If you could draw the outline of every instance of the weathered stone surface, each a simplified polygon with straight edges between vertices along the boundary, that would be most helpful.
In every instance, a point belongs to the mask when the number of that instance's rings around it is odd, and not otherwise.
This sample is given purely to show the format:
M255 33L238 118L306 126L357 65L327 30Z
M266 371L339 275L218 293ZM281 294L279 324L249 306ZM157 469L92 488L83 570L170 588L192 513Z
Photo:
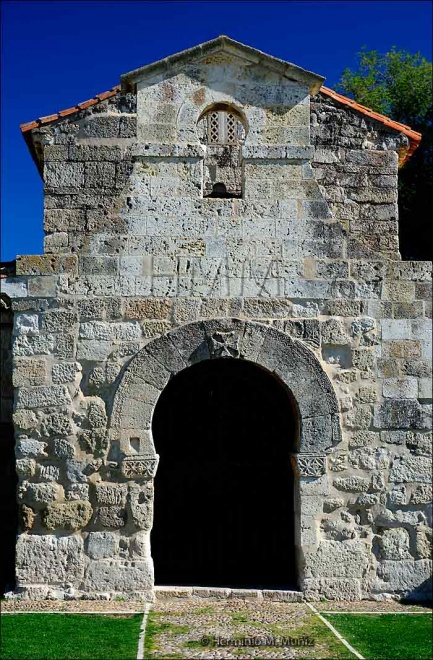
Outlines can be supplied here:
M431 483L432 479L432 468L431 459L423 457L413 456L404 457L396 456L394 459L391 469L389 479L392 482L412 482Z
M26 438L18 440L16 444L16 453L18 456L31 457L37 458L40 457L46 457L47 455L46 451L47 447L47 443L40 441Z
M56 500L60 493L59 485L54 483L35 483L23 482L19 490L19 495L30 504L35 505L40 505L47 504Z
M418 527L416 530L416 549L417 559L432 559L433 550L432 541L432 531L431 527Z
M36 461L31 458L25 458L21 459L16 459L16 470L18 474L24 477L30 477L34 475L36 471Z
M418 484L412 493L410 499L410 504L423 504L428 503L433 501L433 490L431 484Z
M120 507L114 506L109 506L107 507L99 507L97 510L96 522L100 523L101 525L105 527L117 529L123 527L126 523L126 519L127 515L126 510Z
M352 540L340 541L326 540L321 542L316 552L312 556L308 558L306 573L306 577L315 577L360 578L364 576L369 563L368 548L366 544L360 540Z
M126 504L127 488L127 484L109 483L98 483L96 486L96 498L99 505L112 505L123 506Z
M141 561L136 561L130 562L126 561L104 560L92 560L87 568L83 584L83 589L87 591L96 592L118 592L122 593L146 591L153 587L153 567L151 562Z
M91 559L102 559L114 557L117 551L118 543L119 540L116 534L109 532L91 532L88 536L87 540L86 551Z
M141 486L134 483L130 483L129 488L129 503L132 519L137 528L147 530L151 529L153 517L153 482L149 482Z
M58 538L52 535L31 535L23 534L18 537L16 549L16 572L18 584L22 585L35 583L57 585L62 585L68 582L77 586L84 573L84 562L83 541L79 535L66 536Z
M19 408L44 408L43 407L67 405L71 403L70 395L65 387L60 385L55 385L53 386L28 388L22 387L17 390L16 397L16 407Z
M382 536L379 540L380 544L380 550L382 558L388 560L401 560L410 559L411 557L409 549L409 534L407 530L403 528L397 528L395 529L385 530Z
M337 478L333 480L333 485L339 490L350 492L366 492L370 486L370 482L369 478L354 476L347 477Z
M378 586L383 585L383 589L389 592L400 593L411 597L422 596L426 597L431 596L431 573L432 567L431 560L425 559L417 561L408 560L400 561L394 561L388 560L381 563L378 568L378 576L380 581Z
M43 523L46 528L50 530L61 529L65 529L74 531L86 526L91 519L93 511L89 501L81 501L77 500L64 503L55 503L49 504L47 508L43 513Z

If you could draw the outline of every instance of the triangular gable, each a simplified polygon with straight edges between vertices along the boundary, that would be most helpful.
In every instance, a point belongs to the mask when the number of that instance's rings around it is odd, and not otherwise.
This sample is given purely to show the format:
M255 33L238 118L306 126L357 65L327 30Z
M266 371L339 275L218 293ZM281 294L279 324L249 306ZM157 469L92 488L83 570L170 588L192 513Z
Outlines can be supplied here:
M184 67L218 53L226 53L251 64L259 65L267 68L290 80L303 84L308 87L311 95L317 94L325 78L286 61L282 60L223 35L215 39L198 45L122 75L121 80L122 89L129 92L139 80L163 74L173 75Z

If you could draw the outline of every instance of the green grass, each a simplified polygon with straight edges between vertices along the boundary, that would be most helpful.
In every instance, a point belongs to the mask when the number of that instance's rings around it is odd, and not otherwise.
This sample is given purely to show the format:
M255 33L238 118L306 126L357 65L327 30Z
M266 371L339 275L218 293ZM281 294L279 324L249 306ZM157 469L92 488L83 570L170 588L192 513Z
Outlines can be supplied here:
M361 615L349 614L335 614L331 615L324 615L353 647L368 660L431 660L433 656L432 616L428 614L415 614L411 615L401 614Z
M0 659L5 660L131 660L136 657L142 615L92 615L70 614L1 614L1 644Z

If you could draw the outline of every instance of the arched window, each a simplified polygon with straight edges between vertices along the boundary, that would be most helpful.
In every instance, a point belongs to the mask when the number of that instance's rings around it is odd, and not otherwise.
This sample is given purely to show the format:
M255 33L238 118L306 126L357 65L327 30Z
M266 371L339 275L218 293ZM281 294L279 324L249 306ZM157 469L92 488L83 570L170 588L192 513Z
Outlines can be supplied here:
M203 197L216 198L237 198L242 197L242 177L240 148L246 137L246 132L244 122L239 112L229 104L216 104L203 113L198 122L198 128L200 141L207 146L204 162L203 185Z

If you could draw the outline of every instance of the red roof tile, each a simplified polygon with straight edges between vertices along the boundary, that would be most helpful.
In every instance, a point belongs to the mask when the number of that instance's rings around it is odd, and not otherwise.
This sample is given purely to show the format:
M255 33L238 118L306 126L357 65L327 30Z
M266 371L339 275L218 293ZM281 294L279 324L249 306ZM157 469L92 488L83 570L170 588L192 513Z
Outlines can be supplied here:
M96 104L105 99L110 98L116 95L120 89L120 85L117 85L110 90L100 94L98 94L93 98L87 101L77 104L77 105L48 116L41 117L31 122L24 123L19 126L23 134L24 133L40 126L57 120L63 117L74 113Z

